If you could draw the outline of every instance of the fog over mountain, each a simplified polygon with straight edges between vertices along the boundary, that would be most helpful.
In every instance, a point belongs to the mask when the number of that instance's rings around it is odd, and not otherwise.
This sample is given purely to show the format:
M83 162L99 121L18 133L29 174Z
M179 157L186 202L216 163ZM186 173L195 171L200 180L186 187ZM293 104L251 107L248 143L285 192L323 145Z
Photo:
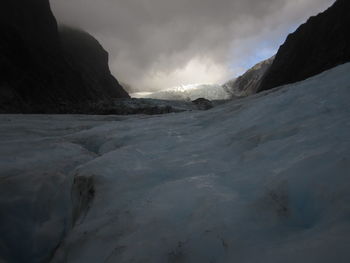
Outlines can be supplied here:
M112 72L122 82L131 85L133 91L152 91L171 87L196 83L217 83L221 84L243 72L256 63L273 55L289 33L310 16L322 11L332 4L335 0L297 0L293 1L283 0L190 0L179 0L175 1L165 0L98 0L51 0L52 8L59 22L79 27L94 35L110 53L110 64Z

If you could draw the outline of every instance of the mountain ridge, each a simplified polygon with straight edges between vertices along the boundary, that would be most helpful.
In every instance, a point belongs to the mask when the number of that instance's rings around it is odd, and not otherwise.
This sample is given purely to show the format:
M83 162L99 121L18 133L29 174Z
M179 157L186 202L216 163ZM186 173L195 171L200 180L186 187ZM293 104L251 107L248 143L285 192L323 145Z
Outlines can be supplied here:
M1 36L0 43L0 113L85 113L94 112L94 105L100 101L112 99L111 94L101 87L92 88L84 79L86 75L76 63L74 65L66 59L67 50L63 49L56 19L53 14L48 0L30 0L26 1L14 0L5 0L0 3L0 32ZM121 86L114 85L114 88L119 89L122 97L128 96L122 90ZM114 82L110 80L110 85Z
M279 49L272 65L264 77L257 91L267 90L279 86L292 83L306 79L336 66L350 61L350 35L348 31L350 27L350 1L346 0L337 0L333 5L323 12L315 16L312 16L293 33L289 35L284 43Z
M256 93L259 87L264 76L268 70L271 66L275 58L275 55L269 58L258 63L251 68L246 71L245 73L240 76L225 83L223 86L231 95L233 97L243 97L251 95Z

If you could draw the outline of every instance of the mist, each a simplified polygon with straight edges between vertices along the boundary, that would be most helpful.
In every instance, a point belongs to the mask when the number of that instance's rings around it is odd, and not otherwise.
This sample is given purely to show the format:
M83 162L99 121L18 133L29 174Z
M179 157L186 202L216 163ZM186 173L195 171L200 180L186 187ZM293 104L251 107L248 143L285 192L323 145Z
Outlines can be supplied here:
M52 9L59 23L78 27L95 36L109 53L111 70L120 82L128 84L130 92L163 90L172 87L197 83L220 84L242 73L254 64L275 54L280 44L282 44L288 33L293 31L310 16L322 11L332 4L335 0L297 0L293 1L283 0L190 0L179 0L175 1L165 0L56 0L51 0Z

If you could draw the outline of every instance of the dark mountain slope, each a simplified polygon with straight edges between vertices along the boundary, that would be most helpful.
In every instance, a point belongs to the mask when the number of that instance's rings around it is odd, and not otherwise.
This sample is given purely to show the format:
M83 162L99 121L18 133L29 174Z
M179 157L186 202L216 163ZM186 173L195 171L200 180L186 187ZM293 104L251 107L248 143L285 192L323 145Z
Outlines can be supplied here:
M60 113L89 112L90 105L110 96L97 88L93 90L84 80L85 74L76 66L65 58L65 52L62 47L56 21L51 11L48 0L1 0L0 6L0 113Z
M243 97L251 95L257 92L257 90L264 76L272 64L274 60L274 56L257 64L242 75L235 79L233 79L224 84L223 87L234 97Z
M271 67L265 76L259 88L259 91L266 90L282 85L297 82L318 74L326 70L349 61L350 61L350 2L349 0L337 0L328 10L314 17L312 17L304 24L299 27L294 33L290 34L285 42L280 48Z
M67 60L74 69L80 72L84 85L87 87L93 92L97 94L102 92L112 98L130 98L127 93L119 83L111 74L108 64L108 54L97 40L89 34L80 30L71 28L66 26L60 26L59 31L63 47Z

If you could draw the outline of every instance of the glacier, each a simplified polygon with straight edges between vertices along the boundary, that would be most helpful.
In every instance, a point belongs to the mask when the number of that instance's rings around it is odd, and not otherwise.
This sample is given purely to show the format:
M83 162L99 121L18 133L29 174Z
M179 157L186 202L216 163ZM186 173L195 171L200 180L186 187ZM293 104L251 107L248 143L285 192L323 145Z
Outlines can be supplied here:
M0 258L0 262L117 262L121 263L138 262L238 262L242 263L275 262L327 262L348 263L350 256L350 73L350 64L344 64L307 80L223 104L205 112L196 111L154 116L12 115L0 115Z
M189 85L185 85L158 91L150 92L141 92L131 93L130 96L134 98L145 98L165 100L178 100L191 101L195 100L199 98L204 98L210 100L226 100L231 99L232 95L228 89L220 85L216 84L193 84Z

